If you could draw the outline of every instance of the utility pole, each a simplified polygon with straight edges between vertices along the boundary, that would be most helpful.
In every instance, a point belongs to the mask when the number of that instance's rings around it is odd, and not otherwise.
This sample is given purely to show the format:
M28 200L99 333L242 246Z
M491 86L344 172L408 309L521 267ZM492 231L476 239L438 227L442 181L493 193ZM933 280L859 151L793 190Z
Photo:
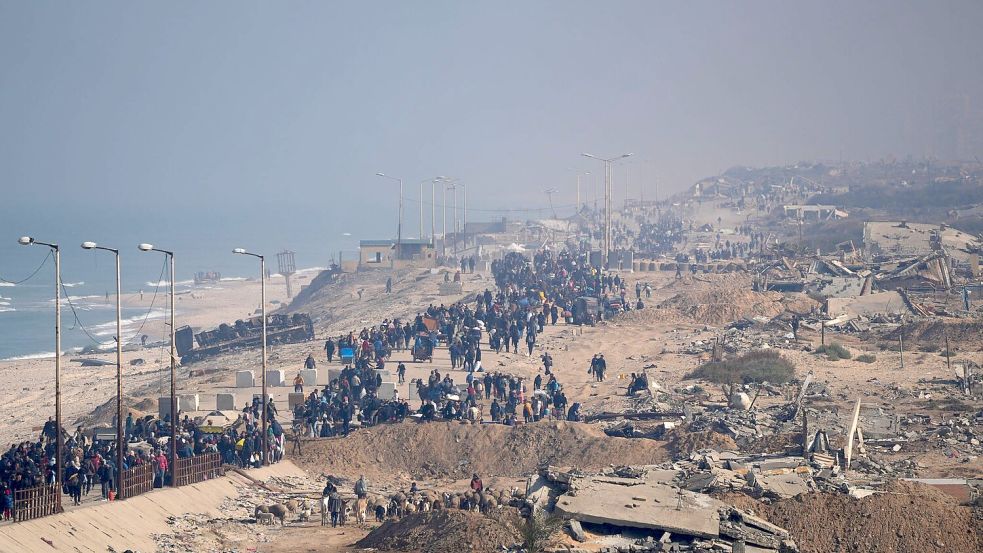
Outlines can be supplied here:
M604 216L604 237L602 243L602 267L607 264L610 251L611 241L611 214L612 162L631 156L633 154L629 153L611 158L601 158L588 153L585 153L581 155L603 162L605 171L604 178L605 213Z

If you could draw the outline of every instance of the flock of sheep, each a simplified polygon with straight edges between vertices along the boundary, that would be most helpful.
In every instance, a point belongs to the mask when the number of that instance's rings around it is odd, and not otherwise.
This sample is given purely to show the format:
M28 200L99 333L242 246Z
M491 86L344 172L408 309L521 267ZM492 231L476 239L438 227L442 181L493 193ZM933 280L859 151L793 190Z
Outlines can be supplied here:
M409 494L399 492L388 497L371 494L364 498L343 498L341 511L339 513L339 524L343 525L353 518L358 523L365 523L370 513L379 523L389 519L397 519L413 513L445 509L457 509L475 512L488 513L499 507L510 505L518 508L522 511L528 509L524 495L516 488L507 491L487 488L481 492L469 490L461 493L440 493L427 490ZM254 517L258 524L274 524L278 519L282 526L290 513L297 513L297 522L306 522L312 519L314 501L307 499L293 499L280 503L255 506ZM330 514L327 496L320 499L321 525L330 525Z

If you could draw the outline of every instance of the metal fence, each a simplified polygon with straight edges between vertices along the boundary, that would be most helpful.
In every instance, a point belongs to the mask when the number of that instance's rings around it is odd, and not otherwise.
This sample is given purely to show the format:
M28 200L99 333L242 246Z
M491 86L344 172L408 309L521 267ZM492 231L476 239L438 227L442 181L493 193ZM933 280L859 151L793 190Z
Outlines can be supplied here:
M178 459L174 468L174 480L177 486L182 486L201 482L224 474L221 457L220 453L207 453L188 458Z
M14 491L14 521L17 522L35 519L62 512L61 499L61 491L57 484L45 484L38 486Z
M154 469L153 464L147 464L139 465L124 471L118 499L124 499L137 496L152 490L154 483Z

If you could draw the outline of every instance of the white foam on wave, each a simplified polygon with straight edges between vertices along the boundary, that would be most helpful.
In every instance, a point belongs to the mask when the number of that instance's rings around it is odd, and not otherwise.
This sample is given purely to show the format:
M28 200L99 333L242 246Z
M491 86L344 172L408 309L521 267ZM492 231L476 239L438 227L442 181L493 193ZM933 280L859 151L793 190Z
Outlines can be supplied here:
M85 284L84 280L79 282L73 283L62 283L63 286L69 288L80 286L84 285Z
M163 309L154 309L148 313L121 320L121 325L124 329L127 327L142 324L145 319L161 319L166 316L167 311ZM91 327L92 334L96 336L111 336L115 334L116 326L115 320L108 322L95 325ZM108 343L113 345L113 342Z
M146 282L145 285L151 287L166 287L170 285L170 282L167 280L161 280L156 282L150 281ZM176 281L175 286L189 286L194 284L194 280L186 280L182 281Z
M220 279L220 281L225 282L236 282L249 280L248 278L244 277L224 277Z
M304 268L297 270L298 274L314 272L320 272L328 269L324 267L311 267L309 268Z
M5 282L0 282L0 287L12 287L17 286L13 283L3 281Z
M15 312L16 310L15 308L3 306L0 306L0 313L9 312Z
M19 356L11 357L3 359L5 361L15 361L34 360L39 359L54 358L54 352L40 352L42 353L37 353Z

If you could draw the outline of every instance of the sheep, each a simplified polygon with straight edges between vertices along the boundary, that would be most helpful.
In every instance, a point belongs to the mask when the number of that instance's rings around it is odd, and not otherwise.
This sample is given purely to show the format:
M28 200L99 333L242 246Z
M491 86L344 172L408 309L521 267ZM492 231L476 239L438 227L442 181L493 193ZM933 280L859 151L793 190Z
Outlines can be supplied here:
M254 518L258 518L258 515L264 513L268 513L269 511L267 506L262 505L258 505L255 507L254 514Z
M285 525L285 520L287 513L287 509L284 505L278 504L274 504L267 507L269 513L275 517L279 520L282 526Z
M262 524L271 525L274 523L274 515L270 513L266 512L258 512L255 517L258 524Z
M290 499L285 502L284 505L286 507L287 511L292 513L298 511L298 501L294 499Z

